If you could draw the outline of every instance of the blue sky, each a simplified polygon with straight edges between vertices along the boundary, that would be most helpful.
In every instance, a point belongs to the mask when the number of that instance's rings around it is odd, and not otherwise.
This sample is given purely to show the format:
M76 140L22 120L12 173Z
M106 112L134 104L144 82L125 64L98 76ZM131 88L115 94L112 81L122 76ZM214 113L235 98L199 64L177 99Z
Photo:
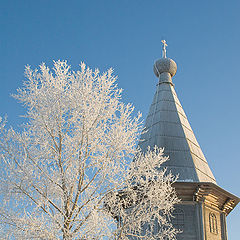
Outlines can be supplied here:
M0 116L7 114L10 123L15 126L21 122L19 115L24 114L24 109L9 95L21 87L24 76L24 66L28 64L35 68L42 62L52 65L52 60L65 59L71 64L74 70L82 60L92 68L98 68L103 71L110 67L114 68L115 74L119 76L118 83L120 87L124 89L123 100L134 104L139 111L146 117L154 93L157 80L152 71L153 61L160 57L161 51L161 38L167 39L168 44L167 55L175 60L178 65L178 71L174 78L175 88L192 127L219 185L228 191L240 196L240 157L239 153L240 145L240 114L239 99L240 77L238 71L239 67L240 43L240 1L236 0L227 1L221 0L202 1L178 0L167 1L157 0L89 0L68 1L58 0L41 0L37 1L27 0L0 1ZM228 234L230 240L239 240L240 205L228 217Z

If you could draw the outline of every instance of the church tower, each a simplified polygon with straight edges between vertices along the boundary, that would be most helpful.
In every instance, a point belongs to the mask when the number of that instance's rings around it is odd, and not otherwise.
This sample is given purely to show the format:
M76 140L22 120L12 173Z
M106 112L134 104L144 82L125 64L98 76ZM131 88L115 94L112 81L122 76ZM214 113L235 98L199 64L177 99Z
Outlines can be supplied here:
M181 201L175 208L174 217L172 221L175 227L183 231L177 235L177 240L227 240L226 217L237 204L240 200L239 198L219 187L204 155L198 143L175 91L172 77L176 74L177 66L175 62L166 56L166 41L163 39L163 51L162 58L158 60L154 63L154 72L158 79L157 88L146 120L144 133L143 131L139 145L142 151L146 151L149 145L152 149L155 145L159 147L164 147L165 155L169 156L170 160L164 163L164 166L175 175L179 176L178 181L173 184Z

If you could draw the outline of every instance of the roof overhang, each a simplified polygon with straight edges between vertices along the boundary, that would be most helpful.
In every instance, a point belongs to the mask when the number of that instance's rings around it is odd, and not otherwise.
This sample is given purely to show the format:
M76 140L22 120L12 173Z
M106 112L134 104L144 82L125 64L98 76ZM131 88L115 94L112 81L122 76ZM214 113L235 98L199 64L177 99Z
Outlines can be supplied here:
M183 201L182 202L186 201L190 201L203 202L209 206L214 207L224 212L228 215L240 201L240 198L228 192L217 185L213 183L207 182L182 182L178 181L173 184L174 189L175 188L179 198Z

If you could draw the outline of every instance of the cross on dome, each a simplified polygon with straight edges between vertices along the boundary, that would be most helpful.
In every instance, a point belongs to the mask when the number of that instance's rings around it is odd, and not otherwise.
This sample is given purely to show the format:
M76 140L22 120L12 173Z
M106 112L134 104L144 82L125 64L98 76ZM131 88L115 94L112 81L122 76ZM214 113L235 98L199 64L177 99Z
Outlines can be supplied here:
M162 44L163 42L162 53L162 57L165 58L166 58L166 48L168 45L167 46L166 40L161 40Z

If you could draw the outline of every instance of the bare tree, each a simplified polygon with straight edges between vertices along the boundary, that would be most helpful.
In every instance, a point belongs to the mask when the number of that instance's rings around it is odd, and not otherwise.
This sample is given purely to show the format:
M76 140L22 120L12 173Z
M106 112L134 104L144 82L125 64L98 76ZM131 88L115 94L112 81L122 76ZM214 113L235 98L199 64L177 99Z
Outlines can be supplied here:
M167 160L160 148L143 154L136 147L136 143L142 128L141 115L133 116L133 105L121 103L121 94L122 90L117 88L111 69L101 75L98 70L92 71L82 63L80 69L75 72L70 70L70 66L64 61L56 61L52 72L45 64L40 65L40 70L33 70L27 65L24 86L14 97L22 103L27 109L25 116L27 120L21 131L16 131L11 128L6 128L6 120L0 119L0 158L1 162L0 179L1 183L0 191L2 203L0 207L0 226L1 236L7 239L82 239L125 239L137 236L142 239L150 239L168 237L173 240L176 232L168 220L174 205L178 200L171 184L176 180L173 176L160 169L161 163ZM131 161L135 156L135 161Z

